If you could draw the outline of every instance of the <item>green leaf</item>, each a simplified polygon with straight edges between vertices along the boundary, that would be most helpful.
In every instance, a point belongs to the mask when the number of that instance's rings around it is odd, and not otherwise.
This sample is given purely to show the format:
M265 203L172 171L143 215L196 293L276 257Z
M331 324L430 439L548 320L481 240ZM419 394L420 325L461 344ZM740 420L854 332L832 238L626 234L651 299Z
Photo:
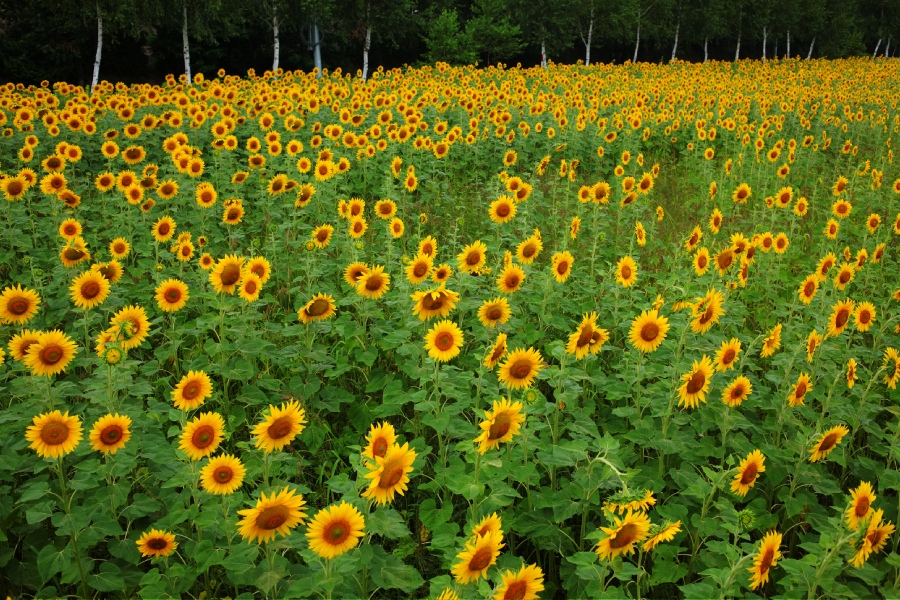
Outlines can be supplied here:
M368 532L378 535L381 535L389 539L398 539L410 535L409 530L404 520L396 510L387 508L379 508L369 515L366 519L366 528Z
M33 524L41 522L51 516L54 511L56 504L55 500L48 500L37 505L31 508L26 511L26 520L28 524Z
M90 576L87 581L88 585L97 590L103 592L111 592L120 591L125 588L125 583L121 573L121 569L113 562L109 561L101 562L100 572Z
M410 593L423 585L424 580L416 569L403 563L400 559L389 554L384 557L384 564L374 568L371 573L376 585L385 589L399 589L407 593Z
M63 571L70 565L72 558L71 553L67 551L67 546L60 550L52 544L48 544L38 553L37 562L38 572L43 582L49 581L55 574Z

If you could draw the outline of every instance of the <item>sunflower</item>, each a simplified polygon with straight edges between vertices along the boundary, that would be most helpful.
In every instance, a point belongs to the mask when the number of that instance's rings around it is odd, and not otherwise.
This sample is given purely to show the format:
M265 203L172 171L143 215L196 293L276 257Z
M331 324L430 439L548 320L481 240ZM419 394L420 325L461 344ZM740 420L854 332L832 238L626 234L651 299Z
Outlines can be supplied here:
M101 451L105 454L115 454L118 450L122 449L131 437L130 427L133 421L127 416L124 416L107 414L95 423L89 435L89 439L93 450Z
M502 542L503 538L502 521L496 512L484 517L472 528L471 537L483 537L489 534L492 534Z
M71 298L75 306L84 310L89 310L103 303L110 293L110 283L103 275L95 271L92 270L84 272L76 277L69 288Z
M511 294L519 290L526 277L524 270L520 267L514 264L508 264L500 273L496 281L497 286L502 293Z
M606 182L600 182L594 184L591 189L592 201L596 204L608 204L611 191L611 186Z
M315 229L312 233L312 240L317 248L323 249L327 247L330 243L334 229L333 225L327 224L323 224Z
M823 337L814 329L810 333L807 339L807 359L808 363L812 363L815 352L823 341Z
M898 381L900 381L900 354L894 347L888 347L885 351L883 359L884 367L888 369L888 373L884 376L884 381L888 388L895 389Z
M699 226L695 226L691 234L684 244L685 249L690 255L698 245L702 238L703 234L702 230Z
M232 254L224 257L218 260L215 266L209 274L209 280L214 289L217 293L227 293L233 295L241 278L242 269L245 259L236 255Z
M850 299L837 302L832 308L832 313L829 317L828 330L825 336L826 338L833 337L840 335L846 328L854 311L855 303Z
M525 565L517 572L508 570L501 575L501 584L494 593L493 600L537 600L540 592L544 590L544 576L540 567L536 565Z
M74 451L82 438L82 426L79 416L69 416L68 410L65 414L58 410L37 415L33 419L33 424L27 428L25 439L30 442L30 446L40 457L56 459Z
M390 447L396 443L397 437L394 427L390 423L382 422L381 423L372 425L369 433L366 437L367 444L361 453L363 457L375 462L376 457L384 457ZM371 469L375 468L373 464L369 463Z
M446 362L459 355L464 339L462 331L457 324L449 320L444 320L435 324L425 337L425 348L432 359L439 362Z
M486 264L486 254L487 248L485 244L479 240L467 245L457 257L459 268L462 271L468 273L474 273L481 269Z
M498 372L498 380L507 388L513 390L530 387L540 370L546 366L543 362L540 352L531 347L526 350L522 348L515 349L508 354L505 360L500 366Z
M634 260L629 256L625 256L617 263L615 278L617 283L626 288L631 287L636 282L637 274L637 266Z
M325 320L333 316L336 312L336 305L333 297L329 295L318 293L297 312L299 320L305 324L318 320Z
M98 263L91 266L91 271L99 273L103 277L110 283L115 283L120 280L124 273L121 263L117 260L114 259L107 263Z
M370 299L378 299L386 293L390 288L390 275L384 272L384 266L374 266L372 269L360 276L356 288L358 294Z
M153 529L148 532L144 532L136 542L137 548L142 556L152 558L168 557L177 549L178 544L173 533L162 530Z
M437 317L446 317L455 307L459 299L459 294L442 286L436 289L418 291L411 296L413 303L413 314L423 321Z
M256 437L255 444L256 448L263 449L266 455L276 450L280 451L305 429L306 420L305 411L295 399L291 399L288 403L282 403L280 407L269 405L269 413L261 422L257 424L250 433Z
M211 459L200 471L200 483L204 490L215 495L225 495L233 493L241 487L246 470L240 460L231 454L223 454Z
M809 374L805 373L801 373L798 377L797 381L794 385L787 399L791 408L804 404L804 399L806 395L813 387L811 383Z
M409 481L409 475L413 470L413 463L417 455L415 451L410 449L408 442L401 446L395 443L390 446L383 457L375 457L375 464L365 478L372 480L362 497L373 500L380 505L388 504L393 501L395 494L404 495Z
M856 271L856 267L853 263L845 262L840 267L833 281L835 289L844 290L849 283L853 281Z
M693 261L693 266L695 273L699 276L703 276L709 271L710 257L709 250L705 247L701 247L694 256Z
M542 250L543 248L541 236L533 235L523 241L517 246L516 255L517 260L523 264L532 264Z
M226 200L223 210L222 222L228 225L235 225L240 224L245 214L245 211L242 204L237 202L229 202Z
M809 305L817 293L819 286L819 278L815 273L806 277L800 285L798 292L799 298L804 304Z
M157 220L152 229L152 234L156 242L163 243L168 242L174 235L176 227L175 221L170 216L164 216Z
M874 322L876 317L876 310L874 305L870 302L862 302L857 305L853 315L854 319L854 325L858 331L865 332L869 330Z
M139 306L131 305L122 309L115 313L110 322L111 328L116 337L116 340L120 342L122 349L126 351L139 346L149 336L150 323L145 310Z
M362 277L370 272L370 268L366 264L359 262L354 262L344 269L344 280L351 286L356 287Z
M523 406L521 402L512 403L509 399L503 398L493 402L492 411L485 411L485 420L478 424L482 431L473 441L479 445L478 452L483 455L489 450L497 449L500 444L511 441L519 432L526 416L522 413Z
M482 364L492 370L506 354L507 350L507 335L503 333L499 333L494 343L486 354Z
M888 539L895 531L895 527L891 522L883 523L883 510L879 509L874 511L871 517L869 518L865 536L858 542L852 542L854 546L858 543L860 544L854 556L849 562L857 568L861 567L872 553L878 553L886 544Z
M517 215L517 208L515 200L509 196L503 195L491 203L488 212L489 218L495 223L502 224L510 221Z
M186 424L179 438L179 447L190 459L196 461L208 456L215 452L222 440L225 426L224 420L218 412L207 412L199 415Z
M643 311L632 323L629 333L629 340L632 346L642 352L648 353L657 350L665 338L670 326L667 318L660 316L657 310Z
M339 504L319 511L309 523L306 534L310 549L325 560L332 559L352 549L364 535L365 524L363 516L356 507L343 501Z
M614 516L614 524L611 528L601 527L602 532L606 534L605 538L601 539L594 550L601 560L611 560L623 554L630 554L634 552L634 546L648 537L651 527L651 523L645 512L639 511L635 512L629 509L625 517L621 519Z
M692 369L681 377L682 381L684 382L678 391L679 399L679 406L685 405L688 408L698 408L701 401L706 403L706 394L709 390L710 380L714 372L712 362L708 356L704 355L700 361L693 361Z
M176 312L184 308L190 296L187 284L177 279L169 279L159 284L155 289L155 298L160 309L165 312Z
M30 186L24 178L20 176L16 176L0 180L0 190L2 190L7 201L12 202L16 201L22 198Z
M723 342L716 354L715 359L715 370L720 373L733 368L736 360L742 349L740 341L735 337L730 340Z
M838 199L832 206L832 211L835 216L841 219L847 218L851 213L853 207L851 203L844 199Z
M60 192L67 189L67 181L65 177L62 173L50 173L41 178L40 183L40 188L43 194L56 196Z
M351 238L358 239L362 237L366 232L368 228L367 221L362 216L350 217L348 233Z
M765 472L765 468L764 464L765 458L761 451L757 449L748 454L740 463L737 469L737 473L734 478L731 484L731 491L737 495L742 496L746 496L749 491L755 484L758 478L759 473Z
M487 572L490 567L495 564L504 545L498 537L491 532L484 536L476 536L471 540L466 542L464 550L457 555L458 562L452 566L452 571L455 579L461 584L465 585L473 581L477 581L482 578L487 578Z
M824 234L827 238L832 239L836 239L840 227L838 222L833 219L829 219L824 230Z
M750 380L746 377L742 375L737 377L723 390L722 397L723 403L733 408L738 407L752 392L752 386Z
M877 498L873 491L871 483L862 481L856 489L851 490L851 498L847 509L844 514L848 529L855 531L859 530L860 522L866 520L871 514L873 510L871 506Z
M760 352L760 356L764 358L771 356L780 348L781 344L782 323L777 323L770 331L763 341L763 346Z
M712 288L707 293L704 297L698 298L693 308L693 318L690 325L693 332L702 334L707 332L719 319L725 312L723 308L724 298L722 293Z
M207 253L203 253L198 260L199 265L202 270L208 271L213 269L215 265L215 261L211 254Z
M644 552L649 552L661 543L673 540L675 536L681 531L681 520L674 522L668 521L661 525L653 525L649 532L647 541L643 544L642 548Z
M565 252L556 253L552 256L551 265L552 272L555 279L558 283L563 283L567 280L571 273L574 261L574 257L569 251L563 251Z
M735 253L732 248L726 248L718 253L713 259L717 270L721 276L724 276L734 263Z
M301 494L297 494L288 487L284 487L278 494L273 493L267 497L263 491L254 508L239 510L238 514L243 517L237 524L240 535L250 543L255 539L260 543L267 542L274 540L277 533L287 537L294 528L303 523L306 514L303 508L306 503Z
M771 568L777 566L777 561L782 555L779 549L782 538L782 534L775 531L769 531L761 541L759 548L753 560L753 566L747 569L751 574L750 589L753 590L768 582Z
M11 286L6 287L0 295L0 323L18 325L26 323L35 316L41 303L40 295L34 291L17 284L15 287Z
M417 254L408 264L405 271L407 280L414 285L422 284L431 275L433 267L433 258L423 254Z
M608 331L597 326L597 314L592 312L584 315L581 323L578 328L574 333L570 334L566 348L567 353L575 355L577 360L583 358L589 354L597 354L601 349L603 345L610 337Z
M71 241L83 233L82 225L74 218L68 218L61 223L58 230L60 237L62 237L68 241Z
M826 457L841 441L843 437L851 432L845 425L839 425L834 427L822 434L814 446L810 451L810 462L816 462Z
M22 361L31 370L32 375L39 376L44 375L48 377L65 371L77 352L77 344L61 330L53 330L39 334L35 342L27 346L27 353Z

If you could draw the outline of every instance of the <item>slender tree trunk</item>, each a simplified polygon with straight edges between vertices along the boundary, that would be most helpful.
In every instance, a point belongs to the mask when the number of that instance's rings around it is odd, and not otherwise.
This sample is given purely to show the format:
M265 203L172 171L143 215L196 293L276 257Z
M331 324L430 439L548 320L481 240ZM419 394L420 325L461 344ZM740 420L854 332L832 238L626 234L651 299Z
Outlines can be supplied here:
M99 73L101 61L103 40L103 23L99 3L96 3L97 21L97 45L92 77L91 90L96 86L99 80Z
M677 24L674 43L671 57L670 62L675 61L676 55L678 45L680 29L680 18Z
M279 67L280 57L280 25L277 13L277 6L274 2L271 4L272 12L272 26L274 39L273 50L274 53L272 71L277 71Z
M814 37L811 42L808 53L807 57L807 61L811 59L816 38Z
M790 39L790 31L788 28L787 33L787 41L786 54L786 58L789 59L791 58Z
M885 50L885 57L889 57L889 54L891 42L891 36L889 36L887 42L887 44Z
M635 63L637 62L639 47L640 43L641 21L639 20L637 25L636 36L636 43L632 62Z
M187 0L183 0L183 26L182 30L183 46L183 53L185 72L187 79L187 84L190 85L192 81L192 77L190 63L190 56L188 30L188 23Z
M593 18L591 18L587 35L587 39L585 43L586 47L586 51L585 66L590 66L591 43L592 39Z
M546 53L546 48L544 39L541 43L541 68L547 68L548 64Z
M872 56L874 60L877 55L882 42L882 38L879 38Z
M735 62L739 60L740 54L741 38L742 32L739 30L737 41L735 56L734 61L735 59Z
M704 40L704 63L708 62L708 38L707 36Z
M762 60L764 63L767 62L767 28L765 25L763 28L763 47Z
M363 63L362 78L364 82L367 81L367 77L369 64L369 52L371 40L371 35L372 29L369 25L366 30L366 34L364 46Z
M313 44L314 66L317 70L316 78L321 78L322 74L321 45L321 39L319 29L317 23L313 23L312 28L313 32L312 36Z

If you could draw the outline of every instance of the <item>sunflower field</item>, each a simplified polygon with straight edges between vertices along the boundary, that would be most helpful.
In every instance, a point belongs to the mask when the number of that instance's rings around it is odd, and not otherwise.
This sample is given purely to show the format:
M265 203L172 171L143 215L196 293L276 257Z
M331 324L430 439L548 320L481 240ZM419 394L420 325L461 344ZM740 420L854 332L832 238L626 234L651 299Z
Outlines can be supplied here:
M900 172L892 152L900 127L897 60L849 59L511 69L437 66L378 71L367 81L344 75L282 71L135 85L102 83L90 90L64 83L0 86L0 341L0 591L11 597L394 598L897 597L900 593L900 425L900 270Z

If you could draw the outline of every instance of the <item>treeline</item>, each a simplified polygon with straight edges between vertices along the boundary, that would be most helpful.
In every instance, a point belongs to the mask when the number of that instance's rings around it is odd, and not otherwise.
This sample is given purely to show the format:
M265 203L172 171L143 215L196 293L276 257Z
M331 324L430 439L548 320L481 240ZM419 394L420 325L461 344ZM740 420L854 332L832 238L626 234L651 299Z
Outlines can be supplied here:
M837 57L868 55L895 56L900 42L900 0L604 0L0 0L0 80L28 83L57 79L87 85L98 80L158 81L167 73L211 73L222 67L232 74L281 68L310 70L314 67L367 75L376 64L388 67L435 62L534 65L555 62L708 60Z

